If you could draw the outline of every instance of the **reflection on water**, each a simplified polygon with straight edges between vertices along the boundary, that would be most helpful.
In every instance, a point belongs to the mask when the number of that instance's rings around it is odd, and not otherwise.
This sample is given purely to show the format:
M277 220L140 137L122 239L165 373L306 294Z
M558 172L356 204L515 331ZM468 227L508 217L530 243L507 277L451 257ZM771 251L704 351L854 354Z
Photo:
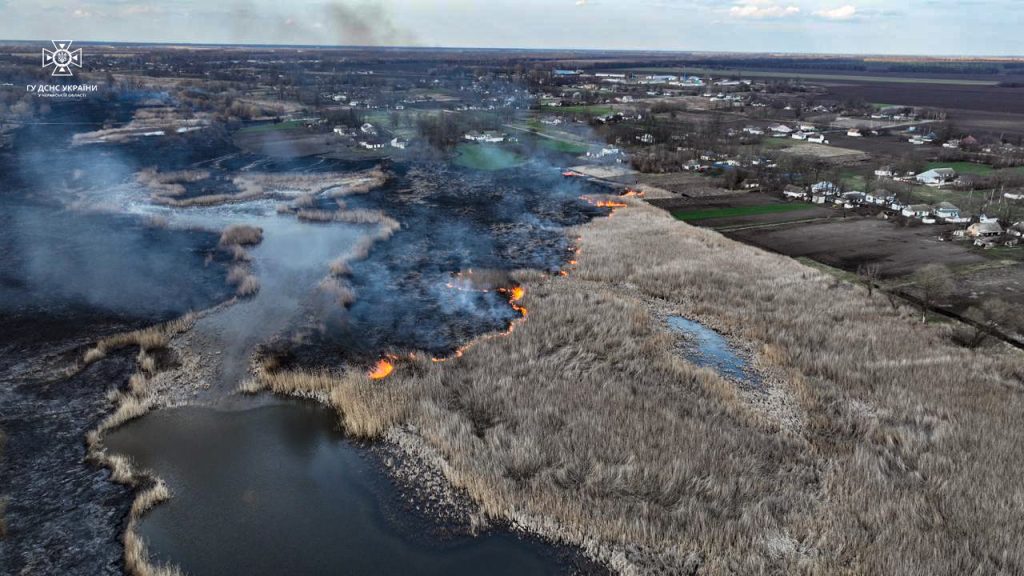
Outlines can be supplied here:
M173 562L192 576L215 575L349 574L356 575L564 574L570 571L567 560L557 558L552 547L500 531L473 538L462 537L440 540L422 525L426 520L407 513L395 501L397 491L373 456L353 446L337 429L335 416L325 408L304 403L280 402L267 406L234 412L192 407L155 412L113 433L107 442L113 450L127 454L143 469L152 469L168 483L174 498L151 511L141 522L141 532L158 562Z
M668 316L667 321L671 328L683 334L682 347L685 359L698 366L711 368L723 376L754 386L760 385L760 376L750 366L747 360L736 352L733 346L719 333L699 323L680 316Z

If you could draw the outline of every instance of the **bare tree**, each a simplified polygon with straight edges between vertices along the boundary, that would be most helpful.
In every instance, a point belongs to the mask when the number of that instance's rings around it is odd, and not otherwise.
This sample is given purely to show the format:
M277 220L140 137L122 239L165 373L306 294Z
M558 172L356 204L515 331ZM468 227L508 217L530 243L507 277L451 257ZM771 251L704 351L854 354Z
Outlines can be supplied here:
M953 275L950 269L942 264L933 263L925 266L918 270L912 277L919 293L919 300L922 316L922 322L927 321L927 313L929 309L936 305L938 301L948 296L953 291Z
M981 345L992 332L1011 332L1016 329L1019 314L1013 306L1000 299L992 299L985 301L978 306L973 306L966 311L964 316L973 322L970 334L966 341L967 346L974 348Z
M858 268L857 273L862 283L864 284L868 291L869 297L873 297L873 292L877 282L880 277L880 266L876 263L866 263L860 265Z

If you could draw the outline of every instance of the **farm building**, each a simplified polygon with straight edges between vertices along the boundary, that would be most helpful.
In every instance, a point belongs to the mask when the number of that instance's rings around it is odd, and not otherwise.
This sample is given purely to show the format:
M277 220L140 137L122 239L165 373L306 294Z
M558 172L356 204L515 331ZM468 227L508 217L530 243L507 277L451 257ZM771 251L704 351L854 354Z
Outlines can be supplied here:
M944 219L951 220L949 219L955 220L960 218L960 210L953 204L944 201L938 204L935 210L935 215Z
M981 222L970 225L967 229L967 235L973 238L997 237L1003 234L1003 230L998 222Z
M923 218L931 215L932 211L931 205L923 204L909 205L902 209L901 214L907 217L916 217Z
M918 182L930 186L941 186L957 179L957 172L951 168L936 168L919 174L915 177Z

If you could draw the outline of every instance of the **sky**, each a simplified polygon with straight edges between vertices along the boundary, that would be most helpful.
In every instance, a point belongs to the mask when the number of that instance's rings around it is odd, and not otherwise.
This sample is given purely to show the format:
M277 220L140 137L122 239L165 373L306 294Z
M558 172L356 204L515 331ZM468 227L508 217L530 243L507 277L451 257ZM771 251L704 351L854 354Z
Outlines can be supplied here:
M17 40L65 39L95 41L265 44L378 45L523 48L634 49L700 51L939 55L997 55L1024 56L1024 10L1018 0L407 0L0 0L0 39Z

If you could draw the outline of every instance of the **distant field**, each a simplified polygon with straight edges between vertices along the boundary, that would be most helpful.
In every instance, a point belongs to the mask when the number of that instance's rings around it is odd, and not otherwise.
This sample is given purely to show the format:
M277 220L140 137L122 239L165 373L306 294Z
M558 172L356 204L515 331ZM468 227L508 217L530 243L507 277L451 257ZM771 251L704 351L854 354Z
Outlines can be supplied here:
M524 159L513 151L500 146L481 144L462 144L457 147L457 157L454 162L458 165L467 168L484 171L495 171L515 167L523 163Z
M994 171L994 168L988 165L966 162L931 162L927 164L927 169L944 168L953 168L959 174L987 175Z
M778 213L793 211L806 210L814 206L804 203L788 203L786 204L767 204L718 208L672 212L673 217L679 220L690 221L749 216Z
M277 123L269 123L247 126L237 130L241 134L248 134L265 132L291 130L303 128L306 122L299 120L291 120Z
M993 80L980 80L945 78L928 78L904 77L896 75L888 76L880 76L810 73L798 72L700 68L699 67L671 68L651 67L653 68L632 68L619 71L625 71L645 73L672 73L696 75L711 75L715 76L734 75L753 77L776 78L798 78L812 80L910 84L933 84L971 86L995 86L1000 82Z
M588 150L587 146L573 142L550 138L538 138L538 143L540 147L555 152L570 154L583 154Z
M608 115L614 112L612 107L604 105L592 105L588 106L574 106L552 107L544 108L544 112L558 114L590 114L596 116Z

